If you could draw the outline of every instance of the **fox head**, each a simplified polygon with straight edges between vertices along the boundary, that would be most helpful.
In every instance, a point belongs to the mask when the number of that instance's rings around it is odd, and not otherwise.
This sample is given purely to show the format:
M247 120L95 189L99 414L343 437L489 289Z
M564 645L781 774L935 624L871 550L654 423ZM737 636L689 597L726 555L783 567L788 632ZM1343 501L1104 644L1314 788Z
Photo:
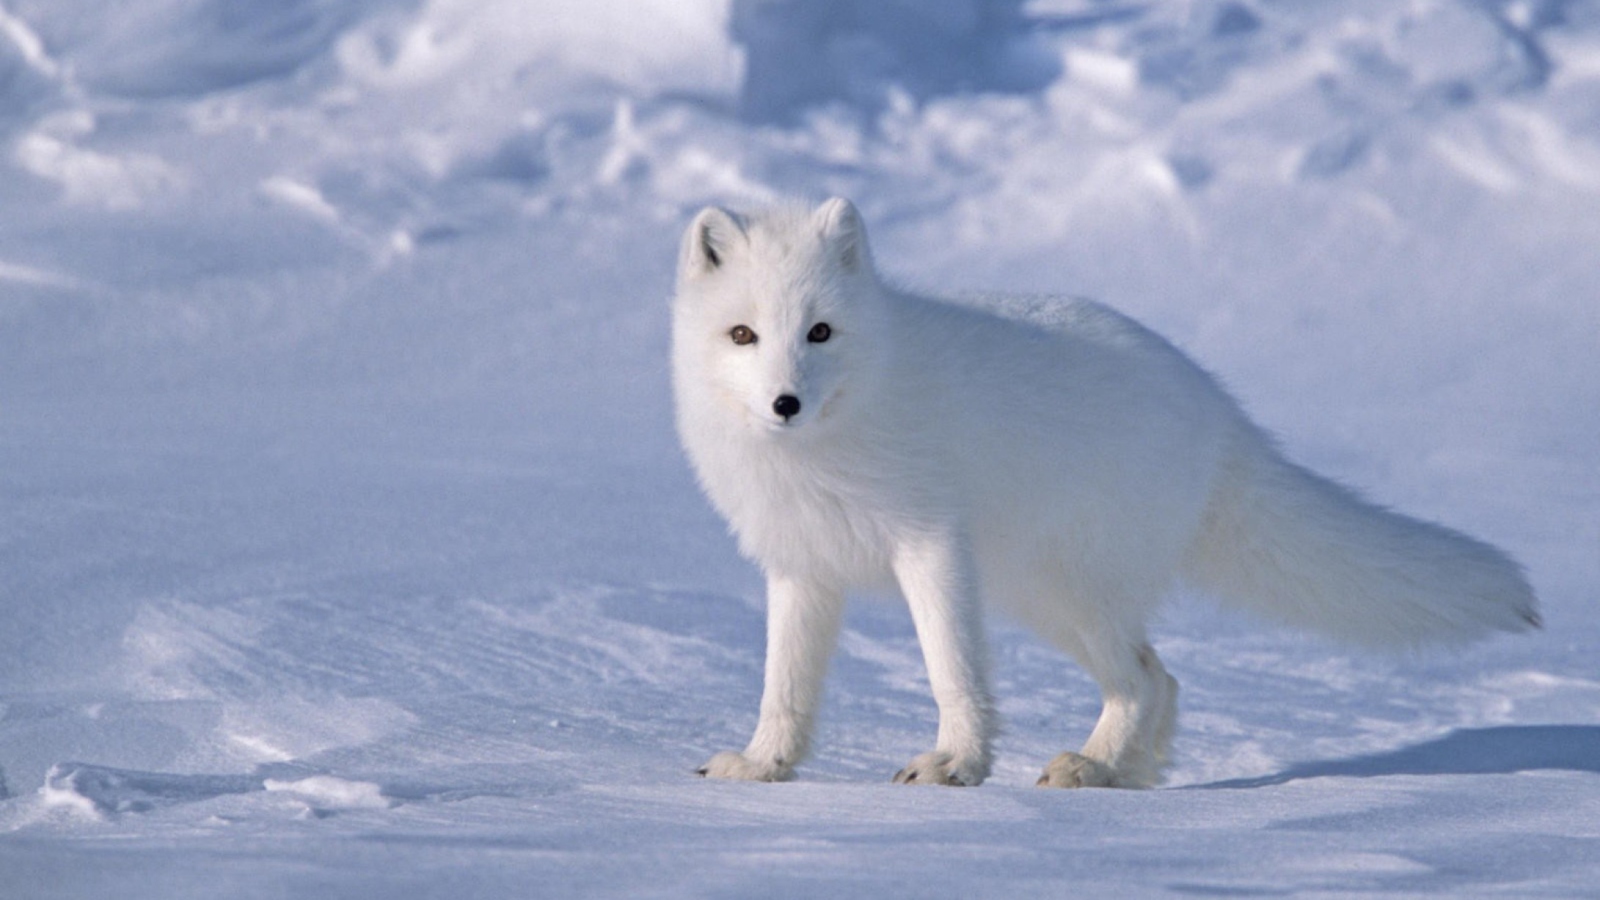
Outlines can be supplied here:
M726 420L731 412L738 426L776 435L812 431L839 417L882 347L879 289L860 216L848 200L833 198L813 210L783 206L746 216L709 206L697 215L684 235L673 310L674 378L680 405L708 405Z

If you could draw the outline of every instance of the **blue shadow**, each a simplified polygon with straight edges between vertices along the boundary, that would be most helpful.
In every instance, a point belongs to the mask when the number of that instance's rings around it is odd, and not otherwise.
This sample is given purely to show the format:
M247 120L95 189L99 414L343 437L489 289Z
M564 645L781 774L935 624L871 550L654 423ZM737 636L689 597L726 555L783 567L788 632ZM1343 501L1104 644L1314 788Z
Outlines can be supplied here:
M1299 763L1273 775L1195 785L1189 789L1236 789L1265 787L1318 777L1375 777L1401 775L1505 774L1541 770L1564 770L1600 773L1600 726L1572 725L1537 725L1456 730L1438 739L1389 752L1342 759Z

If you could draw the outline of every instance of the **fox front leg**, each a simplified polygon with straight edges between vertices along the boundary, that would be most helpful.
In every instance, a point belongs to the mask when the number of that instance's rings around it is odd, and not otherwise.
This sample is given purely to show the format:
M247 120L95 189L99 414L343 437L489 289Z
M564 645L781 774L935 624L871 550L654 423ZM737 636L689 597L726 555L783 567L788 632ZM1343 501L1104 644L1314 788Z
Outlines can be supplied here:
M792 777L793 769L805 755L822 693L828 661L838 637L843 607L843 592L816 584L769 575L765 678L758 723L750 743L742 752L728 751L713 756L697 773L707 777L762 781L783 781Z
M965 543L956 538L922 540L900 549L895 562L895 574L910 609L926 663L931 688L939 710L939 729L935 749L915 758L893 778L896 783L977 786L989 775L991 760L990 746L994 729L993 703L988 689L987 650L973 567Z

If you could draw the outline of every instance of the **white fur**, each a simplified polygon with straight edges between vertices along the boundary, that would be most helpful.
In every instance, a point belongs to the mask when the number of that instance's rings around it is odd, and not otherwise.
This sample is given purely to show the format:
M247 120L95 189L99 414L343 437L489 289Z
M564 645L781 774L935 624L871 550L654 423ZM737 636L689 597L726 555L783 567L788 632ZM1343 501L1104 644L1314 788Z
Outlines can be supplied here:
M834 199L813 210L782 206L745 217L707 208L685 233L673 319L673 366L680 436L707 495L769 581L768 657L759 724L747 749L716 755L702 771L711 777L787 779L806 750L847 589L897 587L909 604L940 713L937 742L896 776L896 781L977 785L988 775L995 718L988 686L981 603L992 602L1024 621L1078 660L1103 688L1104 712L1083 749L1052 760L1039 783L1063 786L1144 786L1158 783L1175 725L1177 687L1147 642L1146 627L1166 591L1180 578L1271 619L1366 644L1401 645L1537 626L1536 601L1518 566L1499 550L1446 528L1388 512L1287 461L1214 380L1164 340L1107 307L1086 301L1000 298L962 304L900 292L878 280L860 218L847 200ZM798 399L801 409L786 421L773 407L782 394ZM824 343L806 339L817 322L832 329ZM729 335L740 324L757 338L741 346Z

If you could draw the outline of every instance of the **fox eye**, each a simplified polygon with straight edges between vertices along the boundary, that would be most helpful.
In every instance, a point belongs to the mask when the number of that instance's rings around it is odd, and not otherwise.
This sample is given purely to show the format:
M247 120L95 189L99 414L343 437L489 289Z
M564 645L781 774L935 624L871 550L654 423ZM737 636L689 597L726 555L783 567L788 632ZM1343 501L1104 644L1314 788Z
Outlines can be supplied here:
M807 340L812 343L822 343L827 341L831 336L831 327L826 323L816 323L810 330L807 336Z
M756 342L757 336L753 330L744 325L737 325L728 333L733 342L738 345L748 345Z

